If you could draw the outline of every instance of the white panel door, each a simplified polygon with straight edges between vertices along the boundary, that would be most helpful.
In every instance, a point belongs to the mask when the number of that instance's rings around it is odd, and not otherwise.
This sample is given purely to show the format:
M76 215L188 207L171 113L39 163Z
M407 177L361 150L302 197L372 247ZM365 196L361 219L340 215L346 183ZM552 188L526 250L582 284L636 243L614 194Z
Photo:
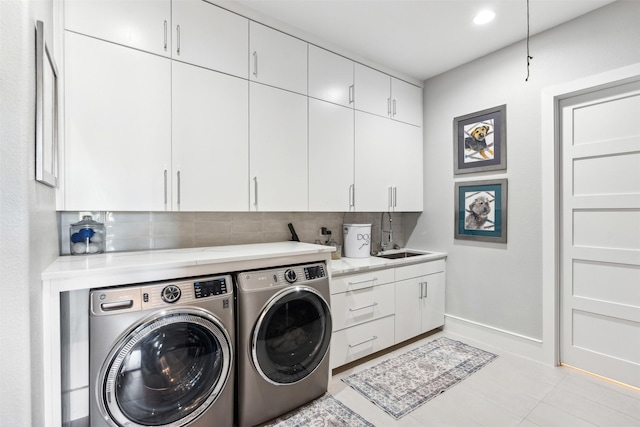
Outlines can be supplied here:
M421 277L424 289L421 295L422 311L422 332L429 331L444 325L445 301L445 273L441 272Z
M247 211L249 206L248 149L248 81L198 67L174 61L172 65L172 90L173 120L172 124L173 194L173 209L184 211Z
M386 125L390 130L386 143L387 147L387 154L386 161L381 165L392 180L391 200L389 209L398 212L423 211L423 139L422 128L397 121L391 121Z
M395 325L395 343L399 343L418 335L422 332L422 325L423 305L422 296L424 291L422 286L423 278L419 277L395 282L395 298L396 302Z
M308 43L301 40L253 21L250 21L250 80L306 95L307 91Z
M355 210L362 212L382 212L391 210L391 190L394 184L394 180L391 173L391 168L394 148L389 138L394 122L386 118L362 112L356 110L355 117Z
M309 96L320 99L347 107L353 108L354 62L346 58L310 44L308 65L309 69Z
M350 108L315 99L309 97L309 211L332 211L337 212L353 210L354 158L354 111Z
M66 31L65 36L65 155L64 163L65 210L161 211L170 208L171 203L168 185L171 173L171 60L166 58Z
M418 87L403 81L396 78L391 78L391 90L392 96L391 117L396 120L411 124L417 126L422 126L422 89Z
M269 211L308 211L308 192L307 97L286 91L255 83L250 83L250 175L251 181L250 192L250 210Z
M172 31L173 43L172 56L175 59L248 79L248 19L201 0L173 0L172 5Z
M72 31L164 56L169 56L171 51L171 0L64 0L65 28Z
M390 76L366 66L356 63L355 66L355 94L354 98L355 102L355 107L357 110L364 111L381 116L390 117L391 111L391 80Z
M562 229L561 362L640 388L640 81L590 93L565 100L561 103L562 123L562 188L563 198Z

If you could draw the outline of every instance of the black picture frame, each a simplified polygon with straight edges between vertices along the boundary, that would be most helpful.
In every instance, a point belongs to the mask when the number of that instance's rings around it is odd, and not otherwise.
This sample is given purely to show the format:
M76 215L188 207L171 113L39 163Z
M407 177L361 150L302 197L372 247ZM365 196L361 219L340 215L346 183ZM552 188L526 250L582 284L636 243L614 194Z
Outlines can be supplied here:
M454 136L454 175L497 170L506 170L507 166L506 109L506 103L499 106L454 118L453 124Z
M454 235L455 239L502 243L507 243L507 178L501 179L455 182L455 210Z

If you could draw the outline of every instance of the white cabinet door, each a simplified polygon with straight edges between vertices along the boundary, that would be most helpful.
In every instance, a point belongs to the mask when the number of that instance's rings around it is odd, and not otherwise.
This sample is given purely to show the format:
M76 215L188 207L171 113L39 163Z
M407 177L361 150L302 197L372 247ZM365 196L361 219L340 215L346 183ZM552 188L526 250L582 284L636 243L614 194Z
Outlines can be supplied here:
M390 132L387 144L390 148L386 164L386 170L392 180L391 209L396 212L423 211L423 137L422 128L400 122L390 121L389 126Z
M309 96L351 108L353 107L353 98L354 64L351 60L310 44L308 61L309 73Z
M169 56L171 51L171 0L69 0L65 0L64 4L65 22L65 28L72 31L164 56Z
M354 159L354 111L349 108L314 99L309 97L309 211L348 211L353 209Z
M171 171L171 60L66 31L65 36L65 69L64 210L162 211L170 206L168 183Z
M445 301L445 273L442 272L421 277L424 288L421 301L422 307L422 332L426 332L444 325Z
M445 272L441 272L433 274L399 281L395 283L396 308L395 313L395 342L398 343L444 325L445 293L444 287L445 281Z
M174 61L172 65L172 91L173 119L172 123L173 195L173 210L190 211L247 211L249 202L248 161L248 81L239 78Z
M173 44L172 55L173 59L208 68L248 79L248 19L201 0L174 0L172 4L172 32Z
M262 211L308 211L308 201L307 97L290 92L251 82L250 87L250 168L251 188L250 209Z
M391 112L391 89L390 76L378 71L357 63L355 65L355 107L357 110L364 111L381 116L389 117Z
M307 43L301 40L253 21L250 21L250 80L272 86L307 95Z
M389 142L389 135L391 131L392 121L386 118L362 112L356 110L355 115L355 210L363 212L383 212L391 209L391 201L389 189L393 187L393 179L390 173L393 164L390 160L393 156L394 145Z
M418 335L423 332L422 327L422 317L421 278L412 278L395 282L395 297L396 301L395 320L395 343L401 342Z
M392 105L391 112L392 119L418 126L422 126L422 89L413 85L392 77L391 82Z

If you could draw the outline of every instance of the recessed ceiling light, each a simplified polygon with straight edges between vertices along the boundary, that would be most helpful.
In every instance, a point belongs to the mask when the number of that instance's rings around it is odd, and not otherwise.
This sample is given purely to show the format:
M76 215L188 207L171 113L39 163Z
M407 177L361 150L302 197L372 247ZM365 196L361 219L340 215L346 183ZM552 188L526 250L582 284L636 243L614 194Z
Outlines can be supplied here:
M485 10L481 11L474 17L473 22L478 25L483 25L491 21L495 18L495 12L488 10Z

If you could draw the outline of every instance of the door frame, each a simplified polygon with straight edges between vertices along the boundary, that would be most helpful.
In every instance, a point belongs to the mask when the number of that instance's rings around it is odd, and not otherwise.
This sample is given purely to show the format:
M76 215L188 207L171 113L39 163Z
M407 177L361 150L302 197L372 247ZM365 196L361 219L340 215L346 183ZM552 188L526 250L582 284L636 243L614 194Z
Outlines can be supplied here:
M624 67L543 89L542 94L541 134L542 202L542 287L543 346L542 351L543 362L556 366L560 364L560 360L561 260L561 210L562 206L560 165L561 161L561 128L559 104L561 100L594 91L626 83L640 80L640 62Z

